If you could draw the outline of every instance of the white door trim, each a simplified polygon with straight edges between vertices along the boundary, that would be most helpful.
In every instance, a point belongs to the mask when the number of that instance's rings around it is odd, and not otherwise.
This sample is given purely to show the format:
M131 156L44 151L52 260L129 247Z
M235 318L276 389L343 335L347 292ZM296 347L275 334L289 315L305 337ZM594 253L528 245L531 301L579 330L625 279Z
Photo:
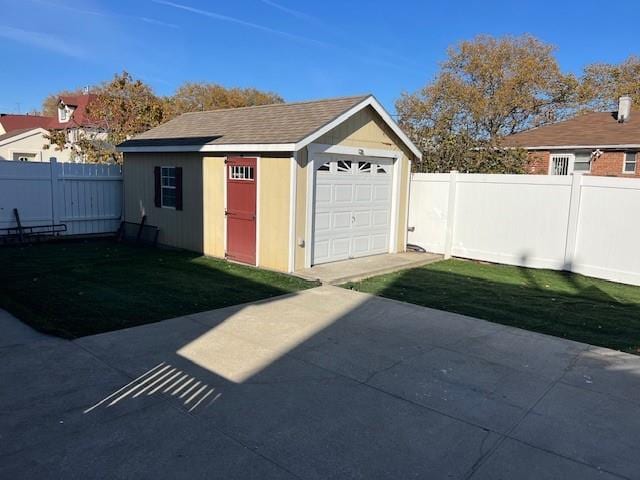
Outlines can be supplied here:
M261 156L255 156L255 157L247 155L247 158L256 158L256 174L255 176L257 184L256 187L256 231L255 235L256 239L255 266L260 266L260 211L261 203L260 199L261 187L261 181L260 177L261 173Z
M392 194L391 217L393 223L390 234L389 252L393 253L397 245L399 215L398 214L399 181L400 163L403 157L402 151L365 148L366 147L353 147L337 145L311 144L307 146L308 159L306 167L307 171L307 198L305 242L305 268L311 267L313 250L316 177L315 173L318 161L317 155L322 153L385 158L390 158L394 160L393 165Z
M288 272L293 272L295 268L295 257L296 235L296 211L297 189L297 153L294 153L290 160L290 195L289 218L289 247Z

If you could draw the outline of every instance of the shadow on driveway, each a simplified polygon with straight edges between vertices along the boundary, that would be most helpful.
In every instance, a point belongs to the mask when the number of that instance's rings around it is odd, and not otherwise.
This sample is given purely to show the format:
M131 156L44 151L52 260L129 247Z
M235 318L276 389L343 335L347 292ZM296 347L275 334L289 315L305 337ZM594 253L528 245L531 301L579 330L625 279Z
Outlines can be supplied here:
M630 355L334 287L321 287L289 295L84 338L73 341L45 340L0 348L2 432L0 474L3 478L136 477L183 478L536 478L633 478L640 467L638 455L640 358Z

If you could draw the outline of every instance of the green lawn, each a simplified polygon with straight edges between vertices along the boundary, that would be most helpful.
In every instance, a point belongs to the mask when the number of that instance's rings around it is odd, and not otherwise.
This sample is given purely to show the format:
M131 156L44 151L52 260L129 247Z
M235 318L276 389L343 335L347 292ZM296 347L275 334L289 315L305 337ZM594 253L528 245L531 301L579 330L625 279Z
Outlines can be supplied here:
M459 260L448 260L414 269L367 279L361 282L345 284L344 287L434 308L468 315L499 323L588 343L640 354L640 287L629 286L564 272L532 269Z
M311 287L315 284L291 276L234 264L184 251L156 249L136 247L105 241L63 242L20 247L0 247L0 259L2 283L0 290L0 306L40 331L71 338L124 328L193 313L266 298Z

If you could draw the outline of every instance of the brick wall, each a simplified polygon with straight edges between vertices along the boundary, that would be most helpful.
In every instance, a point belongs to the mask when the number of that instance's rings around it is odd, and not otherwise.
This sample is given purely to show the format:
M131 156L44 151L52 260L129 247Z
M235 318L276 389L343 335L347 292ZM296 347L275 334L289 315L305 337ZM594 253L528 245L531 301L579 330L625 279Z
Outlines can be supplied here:
M636 170L635 174L626 174L622 173L623 167L624 155L624 151L605 151L598 159L592 162L590 175L598 176L640 177L640 164L636 166ZM548 174L550 154L550 151L528 151L529 162L527 169L527 173L534 174ZM640 152L637 154L639 162L640 160Z
M528 154L529 161L526 170L527 173L532 174L540 174L544 175L548 174L549 168L550 151L529 151Z

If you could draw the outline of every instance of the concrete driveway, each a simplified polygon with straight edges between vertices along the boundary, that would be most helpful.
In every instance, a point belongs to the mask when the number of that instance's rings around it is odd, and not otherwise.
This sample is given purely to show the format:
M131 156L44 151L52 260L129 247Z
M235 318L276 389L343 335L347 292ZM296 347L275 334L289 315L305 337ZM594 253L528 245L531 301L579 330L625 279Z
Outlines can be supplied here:
M21 332L13 338L5 336L0 346L0 478L108 478L333 479L344 478L601 479L640 478L640 358L456 315L328 286L266 301L193 315L69 342Z

